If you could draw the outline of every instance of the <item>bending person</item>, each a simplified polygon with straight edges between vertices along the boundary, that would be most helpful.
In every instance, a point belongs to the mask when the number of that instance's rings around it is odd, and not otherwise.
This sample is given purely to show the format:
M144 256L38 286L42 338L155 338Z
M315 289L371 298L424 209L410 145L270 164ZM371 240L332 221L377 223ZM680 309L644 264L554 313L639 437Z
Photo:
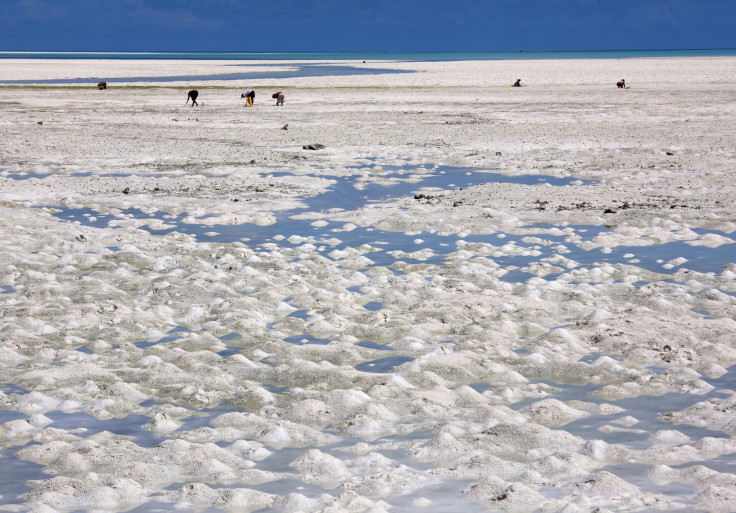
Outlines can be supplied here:
M186 103L188 104L190 98L192 101L192 106L197 106L199 105L196 100L199 94L197 90L190 90L188 93L187 101Z
M255 95L255 91L253 90L248 90L241 94L241 98L245 98L246 100L246 107L252 107L254 102Z

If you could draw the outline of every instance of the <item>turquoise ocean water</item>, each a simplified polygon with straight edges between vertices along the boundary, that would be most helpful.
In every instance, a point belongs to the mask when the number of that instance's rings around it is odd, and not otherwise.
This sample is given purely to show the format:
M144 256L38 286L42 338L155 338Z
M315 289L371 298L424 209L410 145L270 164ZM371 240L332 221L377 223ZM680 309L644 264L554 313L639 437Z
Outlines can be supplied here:
M639 50L542 52L534 51L505 52L431 53L314 53L302 52L286 53L214 52L18 52L0 51L0 59L141 59L226 60L400 60L427 61L462 60L503 60L526 59L573 59L592 58L596 59L615 58L670 57L703 57L736 56L736 49L682 49L678 50Z

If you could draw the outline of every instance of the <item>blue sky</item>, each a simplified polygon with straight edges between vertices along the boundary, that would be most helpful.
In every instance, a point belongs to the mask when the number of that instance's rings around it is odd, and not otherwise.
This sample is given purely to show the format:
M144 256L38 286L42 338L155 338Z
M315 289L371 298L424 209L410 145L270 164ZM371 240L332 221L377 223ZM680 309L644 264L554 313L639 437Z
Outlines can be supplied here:
M229 0L0 0L0 50L53 51L258 51L412 52L429 51L442 52L495 51L721 48L736 48L736 0L320 0L283 0L270 2Z

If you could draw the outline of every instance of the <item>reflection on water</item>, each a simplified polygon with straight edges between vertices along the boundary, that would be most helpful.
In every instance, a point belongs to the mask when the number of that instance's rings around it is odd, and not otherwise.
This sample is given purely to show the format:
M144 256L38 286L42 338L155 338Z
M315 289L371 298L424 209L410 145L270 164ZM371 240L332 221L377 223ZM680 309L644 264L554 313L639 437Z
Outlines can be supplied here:
M370 361L364 362L355 366L355 369L360 371L378 373L386 373L403 364L411 361L415 358L405 357L400 357L386 357Z
M19 502L18 497L22 494L31 490L25 483L29 480L45 477L42 473L43 465L38 464L28 461L20 460L14 456L18 448L10 448L8 449L0 450L0 467L2 470L2 478L0 478L0 505L15 504ZM3 418L7 412L0 412Z

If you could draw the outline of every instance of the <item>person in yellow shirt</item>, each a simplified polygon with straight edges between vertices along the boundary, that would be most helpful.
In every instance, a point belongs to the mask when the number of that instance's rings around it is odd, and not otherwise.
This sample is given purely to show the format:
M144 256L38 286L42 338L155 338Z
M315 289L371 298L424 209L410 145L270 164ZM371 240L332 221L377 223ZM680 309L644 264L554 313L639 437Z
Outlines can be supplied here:
M255 94L255 90L247 90L241 94L241 98L245 98L246 100L246 107L252 107L254 103Z

